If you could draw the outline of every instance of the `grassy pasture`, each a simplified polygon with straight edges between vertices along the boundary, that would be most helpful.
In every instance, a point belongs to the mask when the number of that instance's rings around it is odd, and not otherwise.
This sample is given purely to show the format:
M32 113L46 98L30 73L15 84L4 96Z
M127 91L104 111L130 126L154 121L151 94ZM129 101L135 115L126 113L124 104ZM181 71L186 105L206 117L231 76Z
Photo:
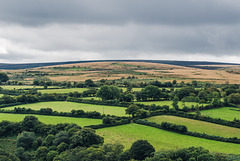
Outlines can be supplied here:
M32 86L26 85L28 86L24 85L19 85L13 86L15 85L3 85L5 86L0 86L1 87L4 89L9 89L10 90L17 89L21 89L36 88L40 88L44 89L44 87L42 86ZM51 88L51 86L48 87ZM54 88L53 85L52 88Z
M52 124L67 123L73 123L77 124L81 126L85 126L92 125L101 124L102 122L102 120L101 119L97 119L81 118L66 117L54 116L37 115L27 114L14 114L0 113L0 121L1 121L5 120L15 122L19 122L23 120L25 116L29 116L29 115L38 117L39 121L40 121L46 124Z
M153 104L161 106L166 105L167 105L171 108L173 108L172 103L172 101L148 101L144 102L136 102L134 103L138 103L146 105L151 105ZM197 104L200 105L199 103L193 102L185 102L185 103L180 101L178 102L179 108L183 108L183 104L184 104L189 107L193 106L192 105L196 106ZM205 105L207 104L202 104Z
M83 93L81 92L89 90L86 88L68 88L66 89L48 89L38 90L39 92L44 93L67 93L74 92L78 92Z
M231 109L235 109L231 107L221 107L223 108L219 108L207 110L200 111L202 115L203 115L215 118L219 118L227 120L232 121L235 119L233 118L240 119L240 111L229 110Z
M39 110L42 108L50 108L54 110L54 111L63 112L71 112L72 109L78 110L89 111L95 111L106 114L121 116L126 116L125 113L125 108L123 107L112 106L100 105L87 104L71 102L55 101L51 102L45 102L35 103L29 104L19 105L16 107L21 107L30 108L35 110ZM12 106L12 107L1 108L4 109L9 110L13 110L16 106Z
M124 145L125 149L129 149L133 142L134 142L140 139L147 140L154 146L156 150L172 150L176 149L189 147L193 146L197 147L201 146L205 148L210 150L212 152L228 153L235 154L239 154L240 152L240 145L238 144L227 143L216 141L199 138L166 131L159 129L142 125L134 124L127 124L129 125L125 125L114 127L105 128L96 130L99 135L104 137L105 143L120 143Z
M236 137L240 138L240 129L236 128L229 127L211 123L190 119L180 117L172 116L168 116L162 115L164 116L156 116L148 118L147 119L148 121L155 122L161 124L161 122L170 122L175 124L179 124L187 126L189 131L202 133L206 133L206 134L219 136L226 137Z

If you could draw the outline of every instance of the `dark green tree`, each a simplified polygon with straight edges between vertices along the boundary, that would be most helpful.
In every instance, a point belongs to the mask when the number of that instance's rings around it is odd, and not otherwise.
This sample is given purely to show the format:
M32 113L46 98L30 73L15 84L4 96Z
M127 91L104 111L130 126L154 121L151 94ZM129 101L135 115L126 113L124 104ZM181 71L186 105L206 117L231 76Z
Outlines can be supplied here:
M0 76L0 82L6 82L10 79L9 78L6 73L2 73L1 71Z
M105 144L101 147L105 154L106 160L107 161L118 161L119 156L123 153L124 146L120 144Z
M196 110L195 112L198 117L202 114L201 113L198 105L195 106Z
M33 116L26 116L22 122L21 126L22 124L22 129L26 131L32 131L32 132L37 130L38 126L40 123L37 117Z
M13 97L8 95L5 95L1 97L0 100L2 104L4 104L15 103L16 101L17 100Z
M88 128L84 128L78 131L71 137L71 141L70 148L74 148L78 146L87 147L89 147L95 144L103 144L104 140L103 137L100 136L96 134L95 130Z
M184 87L176 91L177 96L179 99L180 100L187 96L188 96L192 93L196 93L195 89L191 87Z
M61 131L55 135L55 139L53 140L53 144L56 146L63 142L67 144L68 144L70 140L68 132L64 131Z
M58 154L58 152L51 150L53 151L49 151L46 157L46 160L49 161L53 161L54 157L56 157Z
M38 148L36 152L36 158L37 158L41 161L46 161L46 159L48 152L48 148L44 146L42 146Z
M33 132L29 132L23 131L17 138L17 147L22 147L26 150L31 149L34 141L35 139L34 133Z
M64 151L69 147L68 144L67 144L63 142L61 143L57 146L57 151L60 153Z
M53 144L53 140L54 142L55 136L53 134L49 134L45 139L45 141L44 141L47 146L52 146Z
M154 147L146 140L139 140L135 142L134 142L131 147L130 149L130 153L132 158L138 160L143 160L147 157L148 157L152 156L155 151Z
M122 94L121 97L120 101L130 102L134 100L134 95L130 93L126 94Z
M224 97L223 105L226 106L228 106L230 103L228 97L226 97L228 96Z
M105 85L103 86L99 89L97 93L97 97L99 97L103 100L110 100L119 99L121 95L121 92L118 87L112 85L110 86Z
M172 105L175 110L178 110L179 109L178 102L179 101L178 97L175 96L173 100Z
M239 104L240 104L240 94L238 93L233 93L229 95L228 98L230 103Z
M211 104L213 107L217 107L221 106L221 103L219 98L214 98L211 103Z
M197 157L197 161L214 161L214 159L212 155L210 154L203 154Z
M177 84L177 81L176 80L173 80L172 84L175 84L173 85Z
M22 161L27 161L31 160L31 156L32 157L27 150L26 152L25 149L22 147L18 147L15 152L14 154Z
M126 112L126 114L132 115L133 119L135 117L140 108L138 108L140 107L134 104L132 104L125 110Z
M94 82L90 79L86 79L88 80L85 80L85 85L89 87L94 87L95 86Z
M198 94L199 99L202 100L207 101L208 97L207 99L207 92L205 91L200 91Z
M196 87L197 87L198 83L197 81L192 81L192 85Z
M156 86L152 85L149 85L147 86L141 90L141 93L145 95L146 95L147 98L154 99L158 99L162 97L162 93L160 89Z

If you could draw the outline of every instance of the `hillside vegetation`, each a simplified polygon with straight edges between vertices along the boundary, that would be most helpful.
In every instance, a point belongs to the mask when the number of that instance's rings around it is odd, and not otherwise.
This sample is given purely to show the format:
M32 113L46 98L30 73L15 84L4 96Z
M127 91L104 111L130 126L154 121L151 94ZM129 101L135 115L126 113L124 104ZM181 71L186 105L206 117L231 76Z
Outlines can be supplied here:
M146 61L91 61L83 62L28 64L11 66L13 70L2 70L0 77L0 117L0 160L13 161L75 161L79 160L116 161L142 160L149 161L165 160L172 161L240 161L240 89L238 69L239 65L203 62Z

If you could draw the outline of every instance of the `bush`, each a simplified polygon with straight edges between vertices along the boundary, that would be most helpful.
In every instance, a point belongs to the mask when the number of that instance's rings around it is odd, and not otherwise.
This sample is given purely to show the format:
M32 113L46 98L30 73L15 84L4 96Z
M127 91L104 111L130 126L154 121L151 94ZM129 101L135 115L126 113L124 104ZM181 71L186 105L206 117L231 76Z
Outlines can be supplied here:
M49 151L46 157L47 161L53 161L54 157L56 157L58 154L58 152L51 150L53 151Z
M27 150L32 148L33 143L35 139L34 133L32 132L27 132L25 131L21 133L17 138L17 147L22 147Z
M68 133L69 132L64 131L60 131L60 132L56 134L54 141L53 139L53 144L57 146L58 145L63 142L67 144L68 144L70 140L68 139L70 139Z
M33 116L26 116L22 122L21 126L22 124L22 129L26 131L33 131L31 132L36 131L37 127L39 124L40 123L37 117Z
M46 160L47 154L48 154L48 150L47 147L43 146L42 146L38 148L36 152L36 157L41 160Z
M149 157L153 155L153 152L155 152L155 150L151 144L146 140L139 140L135 142L134 142L131 147L130 150L130 154L133 159L142 160L143 160L147 157Z

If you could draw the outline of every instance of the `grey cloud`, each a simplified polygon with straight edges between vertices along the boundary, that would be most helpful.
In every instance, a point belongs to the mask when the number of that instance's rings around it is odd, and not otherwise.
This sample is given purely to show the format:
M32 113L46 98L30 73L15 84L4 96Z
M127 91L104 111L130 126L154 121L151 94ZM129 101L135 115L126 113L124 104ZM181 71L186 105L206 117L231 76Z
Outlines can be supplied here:
M31 0L11 0L3 1L0 1L0 20L5 22L18 23L25 25L42 25L50 23L58 23L107 24L123 24L131 22L133 23L154 24L175 24L186 25L208 24L228 24L239 23L240 17L240 2L233 0L188 0L166 0L168 1L159 0L104 0L40 0L35 1Z
M128 24L119 26L113 25L80 25L74 24L56 25L54 25L39 27L7 26L9 27L0 28L0 34L3 39L6 40L5 47L9 54L8 55L10 58L12 52L22 52L22 56L41 60L48 59L54 60L55 59L62 61L64 60L64 55L68 59L110 59L114 58L118 59L125 58L143 58L145 57L160 58L164 55L174 54L173 59L178 58L176 55L190 55L207 54L211 56L220 57L226 55L240 57L240 47L237 45L240 40L240 25L233 26L199 26L194 28L186 26L173 26ZM3 56L7 59L6 55Z
M188 60L206 60L219 61L240 62L240 2L233 0L169 0L71 0L39 0L35 1L31 0L2 0L0 3L0 62L34 62L57 61L83 60L98 59L165 59Z

